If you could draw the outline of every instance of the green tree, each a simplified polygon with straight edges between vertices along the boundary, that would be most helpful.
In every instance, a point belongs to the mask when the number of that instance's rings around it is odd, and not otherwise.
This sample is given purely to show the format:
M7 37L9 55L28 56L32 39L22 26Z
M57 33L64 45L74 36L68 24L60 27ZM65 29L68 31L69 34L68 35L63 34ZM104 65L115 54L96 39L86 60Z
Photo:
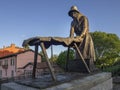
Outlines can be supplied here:
M53 57L50 58L51 63L52 62L56 62L58 57L58 55L54 54Z
M41 50L39 54L41 55L41 60L42 62L46 61L46 59L42 51Z
M120 46L119 48L120 44L120 40L119 38L116 34L101 32L96 31L96 32L91 33L94 43L94 44L96 55L97 62L96 62L99 67L104 67L113 65L118 59L119 61L120 53Z
M27 45L23 47L25 50L29 50L30 49L29 45Z
M57 64L63 68L65 68L65 65L67 57L67 52L69 51L66 50L62 52L61 52L58 57L56 63L57 61ZM74 58L74 50L70 49L69 54L70 61L71 60L75 59Z

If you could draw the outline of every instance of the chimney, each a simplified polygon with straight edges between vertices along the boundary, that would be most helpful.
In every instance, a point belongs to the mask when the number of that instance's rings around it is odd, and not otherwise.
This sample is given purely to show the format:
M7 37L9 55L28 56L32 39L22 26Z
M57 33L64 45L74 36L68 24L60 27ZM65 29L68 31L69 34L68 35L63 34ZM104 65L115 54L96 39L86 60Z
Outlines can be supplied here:
M14 46L15 48L15 44L11 44L12 49Z
M5 47L6 46L3 46L3 50Z

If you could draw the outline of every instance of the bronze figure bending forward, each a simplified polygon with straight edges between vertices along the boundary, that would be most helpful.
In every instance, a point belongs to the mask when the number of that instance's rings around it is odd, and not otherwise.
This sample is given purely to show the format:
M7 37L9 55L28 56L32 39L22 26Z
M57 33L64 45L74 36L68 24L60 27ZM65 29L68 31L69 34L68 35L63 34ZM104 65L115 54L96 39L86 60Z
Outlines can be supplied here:
M66 47L75 47L76 51L76 58L81 58L88 72L90 73L90 70L92 70L92 66L94 67L93 61L95 61L95 55L93 42L91 37L89 33L88 20L86 17L79 12L76 6L72 6L70 11L68 12L69 16L70 16L74 19L73 20L71 24L70 35L70 37L63 38L61 37L36 37L30 38L26 40L24 40L23 45L24 46L28 45L32 46L36 46L35 52L36 52L35 54L37 54L38 46L39 45L41 46L42 50L43 51L45 56L53 79L56 80L53 70L49 61L48 58L46 51L47 47L48 49L50 45L62 45ZM89 60L90 64L90 69L88 66L85 61L85 60ZM35 57L34 64L35 67L37 62L37 57ZM35 77L35 71L36 69L34 68L33 72L33 77ZM74 37L74 32L77 35L75 36ZM36 56L38 55L34 55Z

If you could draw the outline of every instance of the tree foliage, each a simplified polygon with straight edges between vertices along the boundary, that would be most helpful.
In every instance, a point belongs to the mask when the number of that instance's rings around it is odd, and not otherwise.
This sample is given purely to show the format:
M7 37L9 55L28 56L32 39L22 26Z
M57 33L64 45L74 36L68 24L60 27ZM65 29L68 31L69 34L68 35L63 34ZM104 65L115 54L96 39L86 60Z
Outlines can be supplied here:
M30 49L29 45L27 45L23 47L25 50L29 50Z
M58 55L54 54L50 59L51 62L56 62L58 57Z
M94 43L95 50L96 54L97 64L101 67L109 66L113 65L116 61L120 59L119 56L120 58L120 41L119 37L115 34L107 33L103 32L99 32L97 31L92 33L91 33Z
M41 55L41 60L42 62L46 61L46 59L42 51L41 50L39 54Z
M65 67L67 56L67 54L68 50L64 50L66 51L61 52L58 57L56 62L58 62L56 63L62 67L62 68L66 68ZM70 49L69 54L69 59L72 60L74 59L74 50Z

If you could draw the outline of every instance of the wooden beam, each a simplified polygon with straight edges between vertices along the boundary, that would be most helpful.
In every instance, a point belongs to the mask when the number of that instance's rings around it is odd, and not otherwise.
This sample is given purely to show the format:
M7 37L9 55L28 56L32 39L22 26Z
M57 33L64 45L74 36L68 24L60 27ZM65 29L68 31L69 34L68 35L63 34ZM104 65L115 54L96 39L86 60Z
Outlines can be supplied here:
M70 47L68 47L67 55L66 66L65 70L66 68L66 73L68 71L68 67L69 57Z
M75 42L74 45L77 51L83 62L88 72L89 74L90 72L90 70L83 57L77 45L76 44Z
M46 60L51 74L53 80L56 81L56 79L53 68L52 67L47 54L46 49L43 42L41 42L40 45L41 47Z
M33 69L32 78L35 79L36 73L37 60L38 52L38 45L35 45L35 49L34 58L34 62Z
M52 66L54 61L53 60L53 46L51 44L51 62Z

